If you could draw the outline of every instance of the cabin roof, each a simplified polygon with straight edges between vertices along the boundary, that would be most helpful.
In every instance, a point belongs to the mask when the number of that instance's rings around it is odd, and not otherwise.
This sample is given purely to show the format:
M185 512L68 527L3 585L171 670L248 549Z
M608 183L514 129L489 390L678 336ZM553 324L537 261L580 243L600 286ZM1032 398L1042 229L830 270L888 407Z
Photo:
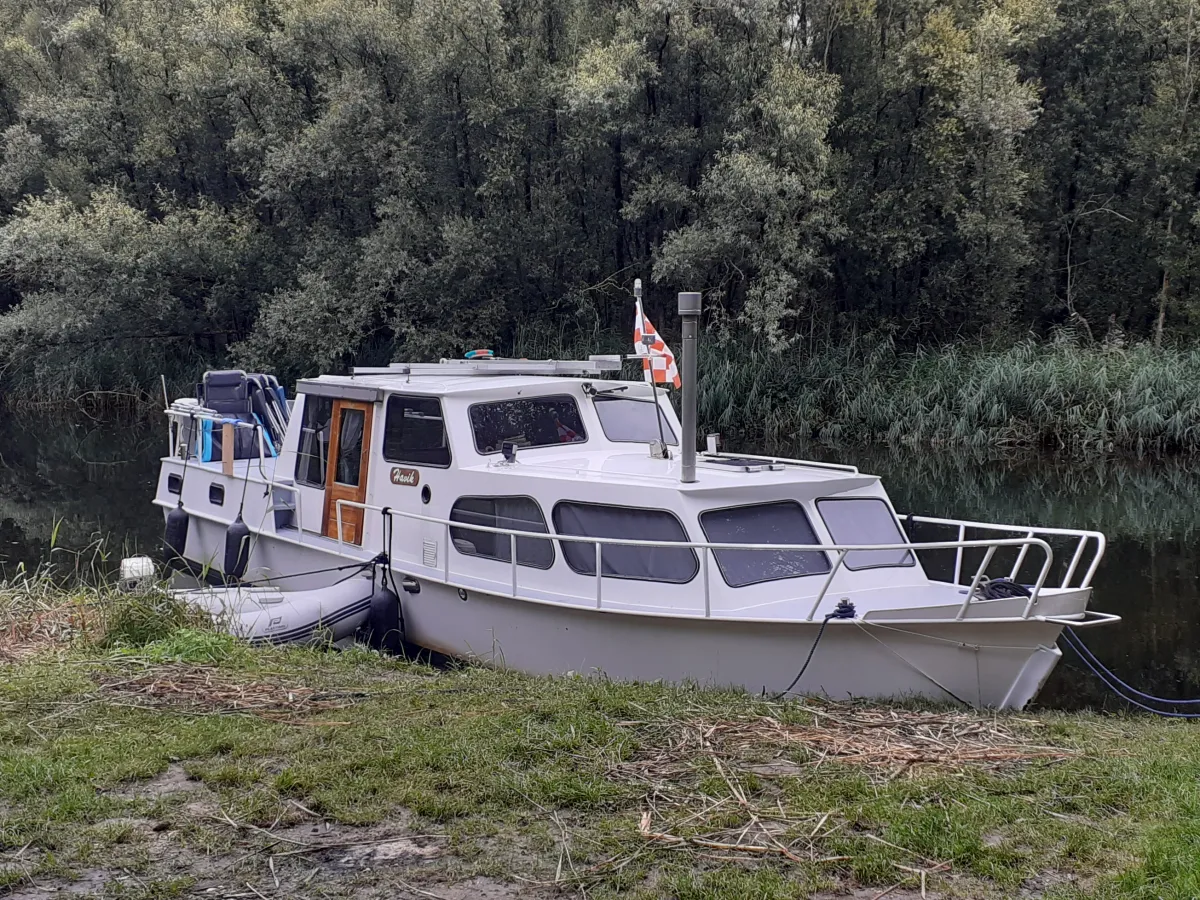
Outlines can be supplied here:
M548 448L518 450L516 463L506 464L494 459L474 466L463 466L463 471L482 471L501 476L527 477L576 482L584 481L672 488L689 493L718 494L728 489L743 499L762 500L753 494L756 487L773 496L783 487L801 484L814 486L815 493L823 496L853 490L876 483L879 476L812 465L790 464L774 470L766 469L751 472L714 464L714 459L701 454L697 457L696 482L684 484L680 480L680 460L676 448L670 460L651 458L648 453L575 450L571 452L557 452Z
M343 388L349 393L367 390L441 396L476 394L483 396L502 394L515 397L524 392L534 395L557 393L577 393L582 383L587 381L601 389L616 386L629 386L631 396L649 395L649 388L638 381L620 381L606 378L533 375L481 375L373 373L349 375L326 375L298 382L297 390L302 393L332 393L331 389Z

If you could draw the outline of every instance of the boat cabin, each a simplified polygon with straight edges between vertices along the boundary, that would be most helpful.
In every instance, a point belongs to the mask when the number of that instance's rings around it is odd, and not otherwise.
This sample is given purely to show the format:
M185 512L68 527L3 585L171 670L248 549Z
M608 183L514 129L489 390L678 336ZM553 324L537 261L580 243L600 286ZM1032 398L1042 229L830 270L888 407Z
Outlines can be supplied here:
M894 545L907 540L879 479L851 466L704 452L697 457L695 482L680 481L679 420L665 392L646 383L617 380L618 357L595 357L586 361L462 360L372 368L301 381L275 457L233 461L250 479L261 472L269 487L263 526L307 544L335 544L344 555L367 556L384 550L401 571L533 599L621 608L730 616L809 615L808 600L825 595L824 607L865 592L930 586L918 558L904 549L852 550L842 557L821 545ZM688 544L755 545L747 549L690 547ZM812 550L773 550L764 545L806 545ZM630 542L600 546L586 537ZM238 489L235 483L221 487L222 499Z

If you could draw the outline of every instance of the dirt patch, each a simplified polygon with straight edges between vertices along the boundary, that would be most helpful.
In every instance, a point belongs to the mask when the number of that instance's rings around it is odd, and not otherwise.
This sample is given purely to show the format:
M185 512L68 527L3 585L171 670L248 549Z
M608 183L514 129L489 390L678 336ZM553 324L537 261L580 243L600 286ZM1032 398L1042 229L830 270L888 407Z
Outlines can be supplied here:
M920 891L901 888L894 888L882 894L883 889L877 888L862 888L841 894L824 892L811 895L809 900L875 900L879 898L889 900L935 900L942 898L943 894L928 891L923 895Z
M155 800L163 797L186 792L209 791L202 783L191 778L181 765L173 763L163 772L147 781L138 782L112 791L112 795L122 799L135 800Z
M102 895L106 886L115 876L105 870L93 869L81 872L78 878L74 881L31 879L31 884L27 887L17 887L14 893L6 895L6 900L53 900L64 897L95 895ZM0 874L4 871L0 866Z
M459 884L437 886L436 894L448 900L513 900L513 898L529 898L538 895L527 886L507 884L485 878L476 878ZM424 895L414 894L419 897Z

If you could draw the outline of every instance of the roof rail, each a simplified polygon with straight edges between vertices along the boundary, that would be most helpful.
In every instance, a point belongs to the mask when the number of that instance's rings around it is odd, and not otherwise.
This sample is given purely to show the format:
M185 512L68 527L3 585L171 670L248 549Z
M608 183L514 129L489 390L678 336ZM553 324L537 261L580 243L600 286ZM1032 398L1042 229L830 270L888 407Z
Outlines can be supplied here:
M618 355L592 355L586 360L537 360L492 358L470 359L443 359L436 363L393 363L386 367L353 367L351 375L450 375L454 376L543 375L571 375L575 376L598 375L608 372L620 372L623 359Z

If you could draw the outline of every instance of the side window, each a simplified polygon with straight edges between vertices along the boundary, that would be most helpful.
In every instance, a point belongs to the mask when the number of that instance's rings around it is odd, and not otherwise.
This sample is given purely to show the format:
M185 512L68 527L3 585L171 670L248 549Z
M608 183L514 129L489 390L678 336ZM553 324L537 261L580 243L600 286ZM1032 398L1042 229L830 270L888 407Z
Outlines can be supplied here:
M330 439L333 404L332 398L307 394L303 395L303 413L297 453L295 479L298 484L321 488L325 486Z
M880 498L843 498L818 500L817 507L834 541L841 544L901 544L907 542L889 506ZM912 566L915 562L912 554L905 550L881 550L877 551L850 551L843 562L846 568L854 570L879 567Z
M571 396L558 395L476 404L470 407L470 418L477 450L482 454L499 453L504 442L513 442L522 447L536 447L585 442L587 437L576 402Z
M666 444L677 445L678 441L670 424L653 401L604 395L594 397L594 405L606 437L612 442L635 442L646 443L662 439Z
M554 506L553 517L556 532L567 535L651 541L687 542L688 537L682 523L671 513L660 510L587 504L564 501ZM698 559L692 548L644 547L620 545L604 545L600 554L603 576L659 582L686 583L692 580L700 569ZM571 541L561 543L563 555L572 570L583 575L595 575L595 544Z
M389 462L444 467L450 466L451 454L447 440L440 400L433 398L392 395L387 400L383 450L384 459Z
M512 538L508 535L476 530L464 526L473 525L519 531L549 533L542 511L535 500L527 497L463 497L456 501L450 513L451 521L463 523L463 527L451 526L451 540L456 550L464 555L477 556L509 563L511 559ZM517 565L546 569L553 565L554 553L552 541L532 538L516 538Z
M820 543L802 506L792 500L706 511L700 515L701 526L709 542L719 544L769 544L816 545ZM727 549L712 551L727 585L738 587L776 580L830 572L830 564L826 554L820 551L780 550L738 550Z

